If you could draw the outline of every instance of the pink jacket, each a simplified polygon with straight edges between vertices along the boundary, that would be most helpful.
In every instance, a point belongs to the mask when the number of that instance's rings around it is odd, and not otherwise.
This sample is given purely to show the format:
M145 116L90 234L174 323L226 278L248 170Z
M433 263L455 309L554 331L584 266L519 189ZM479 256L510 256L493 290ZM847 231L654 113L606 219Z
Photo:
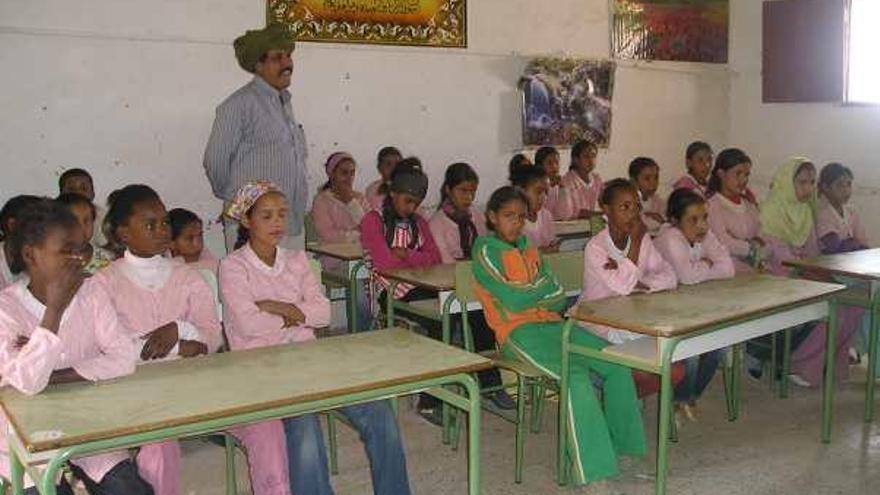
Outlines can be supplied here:
M192 268L199 270L207 270L216 275L219 265L219 261L208 248L204 248L198 260L187 264ZM173 258L182 263L186 263L185 259L180 256Z
M3 386L10 386L26 394L37 394L46 387L54 370L73 368L78 374L91 381L106 380L134 373L136 358L135 347L126 330L122 327L109 299L99 285L86 279L65 311L57 334L39 326L46 308L32 295L24 282L15 283L0 292L0 371ZM125 450L77 459L76 464L83 468L92 479L99 480L118 463L129 458ZM6 434L7 422L5 414L0 413L0 427L5 434L0 435L0 473L9 477L8 451ZM29 340L19 347L17 340L23 337Z
M816 220L816 234L821 246L822 238L829 234L837 234L840 241L851 239L861 246L868 247L869 245L868 239L861 222L858 212L848 204L843 207L844 213L842 217L833 206L824 196L820 196L818 204L818 208ZM823 251L830 254L833 250L830 246L826 249L823 245Z
M639 282L647 286L651 292L674 289L677 284L677 279L673 268L654 246L649 235L642 239L639 255L639 261L637 265L633 263L621 252L614 247L607 227L588 242L585 248L585 264L583 290L580 300L596 300L616 296L623 296L631 294ZM626 331L598 325L589 325L590 330L612 343L620 343L640 336ZM617 268L608 268L609 260L614 260Z
M769 236L765 235L763 238L769 250L770 254L767 266L769 271L774 274L782 276L788 276L792 270L782 264L786 261L809 258L819 256L820 252L816 235L816 231L814 228L803 246L794 246L790 245L785 241L774 236Z
M330 324L331 310L330 303L324 294L324 289L313 273L307 255L302 251L277 248L276 259L273 266L266 265L247 244L234 252L221 261L219 282L224 306L226 336L232 350L253 348L314 340L314 328L325 327ZM262 300L274 300L295 304L306 317L305 325L285 328L283 318L261 311L255 303Z
M118 259L94 277L110 296L121 321L134 337L144 337L159 327L171 322L184 322L193 326L198 333L198 337L193 339L206 344L210 352L216 351L222 343L221 328L217 313L217 306L212 290L202 276L190 266L167 258L162 258L168 265L165 269L169 272L166 279L152 287L144 287L136 283L127 273L127 264L131 263L131 255L127 254L123 257Z
M701 185L693 176L688 173L686 173L672 183L672 191L682 188L694 191L705 197L706 193L705 186Z
M437 210L432 216L429 222L432 235L434 238L441 256L442 263L453 263L464 258L460 242L460 235L458 226L446 213L441 210ZM484 214L477 208L472 207L471 212L472 218L479 235L484 235L487 230Z
M590 181L588 185L574 170L570 170L562 179L562 184L568 196L569 208L569 215L567 219L577 218L579 214L582 210L589 210L594 211L598 209L598 203L603 187L603 183L601 177L595 173L590 174Z
M554 220L566 220L574 217L577 212L572 212L572 206L569 197L569 193L562 183L559 185L551 185L548 189L546 201L544 207L551 213Z
M531 244L539 248L544 247L555 241L557 237L555 233L554 217L546 207L540 210L537 215L536 221L532 222L527 219L526 220L523 232L527 237Z
M735 275L734 264L727 250L710 230L702 242L692 246L683 234L679 228L667 224L653 241L654 245L667 262L671 263L679 283L689 285L711 280L731 278Z
M368 203L372 209L378 209L382 207L382 204L386 195L378 192L384 182L381 178L369 184L365 191L365 196Z
M335 197L330 190L323 190L314 198L311 215L320 243L349 243L358 242L360 237L359 227L364 215L372 209L365 196L356 192L355 196L349 204L344 203ZM319 260L324 270L333 271L341 271L343 264L340 260L321 256Z
M5 252L4 247L5 242L0 242L0 290L12 284L17 278L11 272Z
M376 269L385 269L423 267L440 264L442 259L429 225L420 214L415 215L421 242L417 248L409 250L407 258L399 259L393 255L385 239L382 216L379 211L373 210L366 215L361 224L361 242L365 253L369 256L372 267Z
M659 234L661 228L664 224L646 215L646 213L654 213L658 214L665 219L666 215L666 202L656 192L646 200L641 198L641 193L640 198L642 202L642 213L641 217L647 228L649 233L653 236Z
M710 228L721 243L725 245L734 260L736 271L740 273L749 273L753 271L752 267L743 260L749 255L749 240L761 236L761 225L758 206L744 199L738 205L721 194L716 192L707 201L707 207Z

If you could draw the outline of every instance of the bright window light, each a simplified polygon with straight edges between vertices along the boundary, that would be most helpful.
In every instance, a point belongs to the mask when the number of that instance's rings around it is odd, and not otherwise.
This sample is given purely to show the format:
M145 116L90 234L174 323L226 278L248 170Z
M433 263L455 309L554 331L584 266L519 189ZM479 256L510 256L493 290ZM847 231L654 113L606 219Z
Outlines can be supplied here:
M878 56L878 47L880 47L880 0L851 0L850 21L850 27L847 99L851 102L880 104L880 56Z

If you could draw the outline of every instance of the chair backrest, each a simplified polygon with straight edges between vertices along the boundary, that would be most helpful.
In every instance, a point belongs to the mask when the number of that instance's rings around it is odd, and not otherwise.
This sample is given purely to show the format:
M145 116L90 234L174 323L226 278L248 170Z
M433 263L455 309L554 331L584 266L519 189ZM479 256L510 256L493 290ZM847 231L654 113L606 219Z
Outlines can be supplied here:
M212 291L217 308L218 320L223 321L222 303L219 291L219 285L217 275L211 269L198 269L199 273L208 284Z
M309 211L304 217L304 222L305 242L307 245L311 243L318 243L319 240L316 228L313 221L311 213Z

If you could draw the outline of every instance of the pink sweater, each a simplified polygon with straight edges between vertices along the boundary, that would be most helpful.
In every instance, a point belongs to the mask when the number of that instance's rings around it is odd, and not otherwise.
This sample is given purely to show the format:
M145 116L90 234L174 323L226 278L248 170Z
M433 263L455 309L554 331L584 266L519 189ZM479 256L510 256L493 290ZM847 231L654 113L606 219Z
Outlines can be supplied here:
M216 351L222 343L221 326L218 318L216 302L211 289L202 276L190 266L167 258L138 259L127 253L94 277L104 288L111 298L122 323L134 337L142 338L156 329L171 322L178 322L179 328L184 324L192 325L199 336L192 338L206 344L210 352ZM144 268L146 264L156 264L148 269L156 273L155 284L146 287L135 281L132 271Z
M535 223L526 219L523 232L527 237L531 244L539 248L545 247L555 241L557 237L555 233L554 219L549 210L545 207L538 212Z
M369 256L372 266L376 269L384 269L423 267L435 265L442 262L441 256L429 225L421 215L415 214L420 240L419 245L414 249L409 249L407 257L400 259L393 255L385 239L382 217L379 211L373 210L366 215L361 224L361 240L365 253Z
M573 212L571 203L569 199L569 193L564 186L564 182L559 185L551 186L548 189L545 207L552 215L553 220L566 220L574 217L577 212Z
M350 203L346 204L341 201L328 189L322 191L315 197L312 208L311 215L320 243L351 243L358 242L360 237L359 227L364 215L372 209L365 196L356 192L354 197ZM339 260L327 257L319 257L323 269L330 271L341 271L343 263Z
M4 247L4 242L0 242L0 290L12 284L17 278L11 272L5 252Z
M680 283L688 285L695 284L710 280L732 278L735 274L734 265L728 251L710 230L702 242L692 245L685 237L679 228L667 224L653 241L656 248L667 262L671 264Z
M672 191L681 188L692 190L698 193L702 196L705 196L706 192L705 186L701 185L693 176L687 173L680 177L672 183Z
M673 267L666 261L655 247L649 236L645 236L642 240L639 253L639 261L637 265L630 260L623 251L617 249L612 241L607 227L588 242L585 248L585 264L583 290L580 300L596 300L616 296L623 296L631 294L639 282L647 286L650 292L674 289L678 283ZM609 342L618 343L640 337L639 335L626 331L598 325L590 325L590 329ZM613 268L606 267L612 259L617 266Z
M749 255L749 240L761 236L761 226L758 206L743 199L738 205L721 194L716 192L707 201L707 207L710 228L717 238L728 250L733 259L737 273L749 273L753 271L752 267L743 260Z
M869 246L868 240L857 211L849 205L843 205L844 214L842 217L833 206L824 196L820 196L816 221L816 232L821 246L822 238L829 234L836 234L840 241L851 239L862 246L867 247ZM822 249L830 254L833 250L830 246Z
M379 190L384 182L381 178L369 184L365 191L365 196L368 203L372 209L376 209L381 208L386 194L380 194Z
M73 368L78 374L91 381L110 379L134 373L136 358L135 347L126 330L122 327L109 299L99 285L86 279L65 311L57 334L39 326L46 308L30 292L23 281L13 284L0 292L0 371L3 386L10 386L26 394L37 394L46 387L54 370ZM92 479L99 480L117 464L129 457L126 450L76 459L76 464L82 467ZM9 477L8 449L6 436L7 422L5 414L0 413L0 427L4 433L0 438L0 473ZM16 341L21 337L29 339L26 344L19 346Z
M590 174L590 181L588 185L574 170L570 170L562 179L562 184L566 191L568 196L569 205L569 217L564 219L570 219L577 218L582 210L587 210L594 211L598 209L598 203L603 187L603 183L601 177L595 173Z
M646 200L640 197L642 204L642 213L641 217L651 235L656 237L664 223L659 222L652 218L646 215L646 213L654 213L658 214L665 219L666 215L666 202L656 192Z
M813 229L806 242L801 246L792 246L785 241L776 237L766 235L763 237L769 249L770 254L767 266L769 271L774 274L782 276L787 276L791 274L791 269L783 265L783 262L793 260L811 258L819 255L820 253L815 229Z
M437 210L432 216L429 223L432 235L434 238L441 256L442 263L453 263L464 258L460 242L460 235L458 226L446 213L441 210ZM472 219L477 230L478 235L484 235L487 229L484 214L477 208L472 207L471 210Z
M303 251L277 248L276 259L273 266L266 265L247 244L234 252L221 261L219 282L224 306L226 335L233 350L253 348L314 340L314 328L327 326L330 322L331 310L329 300L325 297L323 288L313 273L308 259ZM262 312L255 303L262 300L274 300L294 304L302 311L306 318L305 325L285 327L282 317Z

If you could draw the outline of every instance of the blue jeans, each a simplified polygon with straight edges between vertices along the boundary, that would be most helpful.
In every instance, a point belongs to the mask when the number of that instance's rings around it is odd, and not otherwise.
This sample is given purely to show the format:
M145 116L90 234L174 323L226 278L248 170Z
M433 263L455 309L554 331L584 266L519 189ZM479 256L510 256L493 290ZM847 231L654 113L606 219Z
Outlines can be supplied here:
M693 357L685 360L685 375L682 381L675 387L674 394L674 400L677 402L691 402L698 399L711 382L722 358L724 354L723 350L717 350Z
M397 421L388 401L377 401L342 408L337 410L347 418L358 432L366 448L370 464L373 491L377 495L411 495L405 457ZM330 484L326 450L319 418L315 413L284 420L289 463L291 491L296 494L321 495L334 495Z

